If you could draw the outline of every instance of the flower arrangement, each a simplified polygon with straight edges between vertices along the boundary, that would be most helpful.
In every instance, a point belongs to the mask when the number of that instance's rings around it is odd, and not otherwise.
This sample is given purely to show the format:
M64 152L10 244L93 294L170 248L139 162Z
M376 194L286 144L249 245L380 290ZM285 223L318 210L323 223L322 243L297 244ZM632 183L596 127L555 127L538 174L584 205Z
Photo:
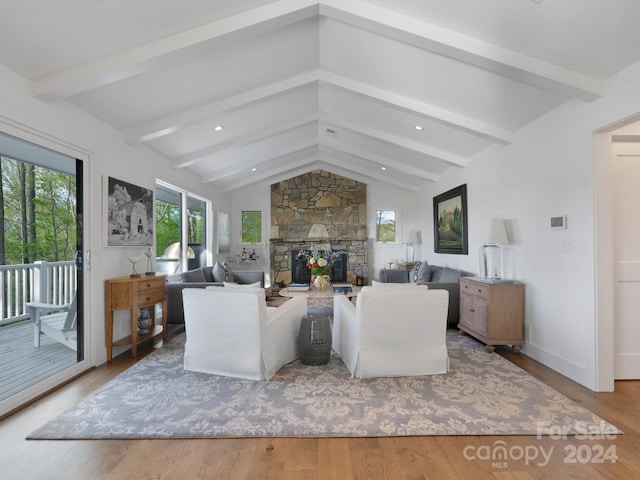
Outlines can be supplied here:
M333 266L336 260L345 252L341 250L333 252L329 243L322 245L312 245L309 251L305 251L303 250L298 253L298 258L303 257L307 259L307 267L311 272L312 275L319 276L330 275Z

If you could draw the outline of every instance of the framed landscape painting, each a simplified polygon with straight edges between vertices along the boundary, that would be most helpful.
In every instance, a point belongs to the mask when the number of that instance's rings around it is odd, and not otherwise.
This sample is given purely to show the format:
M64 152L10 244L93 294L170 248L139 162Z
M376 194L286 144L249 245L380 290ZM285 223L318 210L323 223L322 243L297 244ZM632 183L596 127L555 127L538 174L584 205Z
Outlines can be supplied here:
M438 253L461 254L468 254L467 209L467 199L466 184L465 184L433 197L434 219L434 251Z

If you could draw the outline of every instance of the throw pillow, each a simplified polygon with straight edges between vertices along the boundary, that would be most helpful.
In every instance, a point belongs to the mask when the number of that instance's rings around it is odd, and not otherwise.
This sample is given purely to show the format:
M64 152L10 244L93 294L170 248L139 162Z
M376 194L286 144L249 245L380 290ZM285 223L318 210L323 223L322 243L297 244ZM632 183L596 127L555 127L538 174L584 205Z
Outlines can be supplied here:
M205 267L204 266L203 271L205 278L206 282L211 282L215 281L213 279L212 268L214 267L208 266L210 267Z
M224 287L231 288L241 288L239 289L248 288L261 288L261 282L257 282L249 284L240 284L233 282L225 282L227 281L223 282Z
M224 270L224 281L228 282L232 282L233 280L233 275L230 266L225 262L224 261L221 265Z
M415 265L412 269L410 273L410 282L417 283L418 281L418 273L422 262L421 261L417 261Z
M432 278L432 273L435 267L430 266L427 261L421 261L417 274L416 281L418 283L427 283L434 280Z
M204 273L202 269L190 270L192 271L183 272L181 275L183 281L188 283L199 282L206 282Z
M441 274L439 282L442 283L457 283L461 275L461 271L459 270L448 268L445 267Z
M213 281L216 282L221 282L225 281L225 270L223 266L218 262L216 262L213 267L212 269L212 273Z
M440 282L442 273L443 273L444 269L443 267L436 266L432 266L431 282Z

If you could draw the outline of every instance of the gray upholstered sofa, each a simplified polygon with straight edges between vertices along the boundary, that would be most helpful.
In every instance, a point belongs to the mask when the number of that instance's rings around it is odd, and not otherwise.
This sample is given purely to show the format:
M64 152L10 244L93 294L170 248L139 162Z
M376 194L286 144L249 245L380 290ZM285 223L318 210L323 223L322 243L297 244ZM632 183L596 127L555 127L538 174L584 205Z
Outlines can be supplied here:
M265 287L265 272L257 270L244 270L232 271L229 266L217 263L213 266L200 268L177 274L167 277L167 320L169 324L184 324L184 316L182 298L182 290L185 288L205 288L211 286L215 286L224 287L224 282L231 282L241 284L253 284L259 282L261 287Z
M460 293L459 277L464 276L473 276L473 274L452 268L429 265L427 261L417 262L415 267L411 270L403 269L384 269L380 271L380 281L386 283L415 283L428 285L430 289L446 289L449 293L449 307L447 321L449 327L456 327L459 321Z

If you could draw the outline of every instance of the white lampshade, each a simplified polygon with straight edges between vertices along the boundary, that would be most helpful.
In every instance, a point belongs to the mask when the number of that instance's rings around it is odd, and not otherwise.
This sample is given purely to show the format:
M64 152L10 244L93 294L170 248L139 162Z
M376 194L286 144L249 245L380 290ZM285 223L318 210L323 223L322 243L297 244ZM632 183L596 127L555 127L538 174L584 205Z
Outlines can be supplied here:
M418 232L417 230L411 230L410 229L407 243L412 244L420 244Z
M510 242L507 233L504 221L503 219L491 218L488 222L486 237L484 239L484 244L509 244Z

